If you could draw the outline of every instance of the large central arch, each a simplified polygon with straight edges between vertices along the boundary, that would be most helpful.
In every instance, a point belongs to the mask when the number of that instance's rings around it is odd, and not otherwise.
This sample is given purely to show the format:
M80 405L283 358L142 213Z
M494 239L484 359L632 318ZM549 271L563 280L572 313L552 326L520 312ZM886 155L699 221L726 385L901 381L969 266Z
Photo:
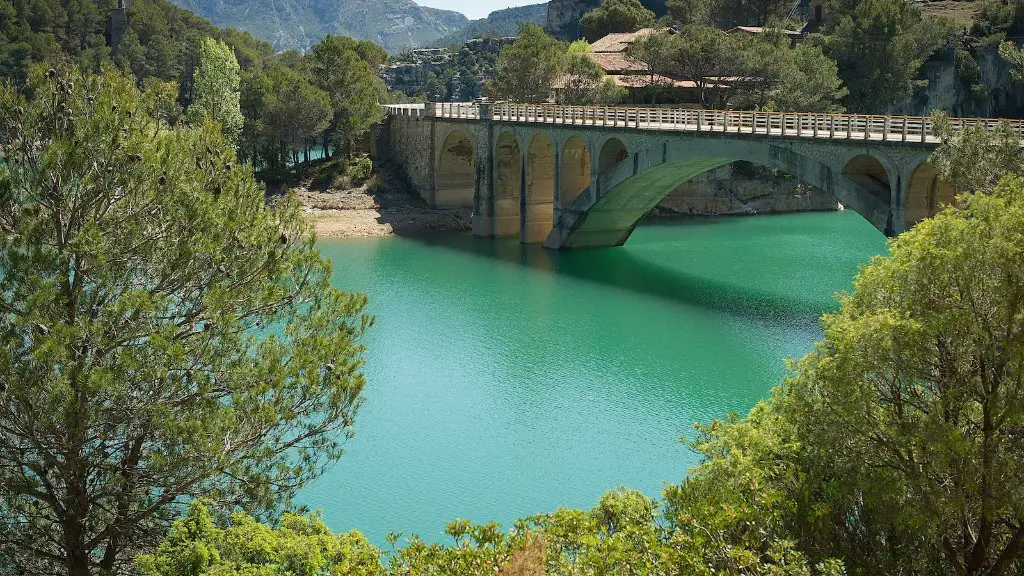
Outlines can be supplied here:
M622 161L598 176L596 190L587 190L569 207L561 210L560 219L544 244L551 248L565 248L622 245L640 220L673 190L697 175L735 161L743 160L788 172L797 179L830 193L846 206L856 211L882 232L891 231L888 183L890 171L876 158L871 157L869 162L853 152L846 163L847 167L841 174L816 160L768 142L754 141L733 142L725 139L706 139L697 142L687 139L666 142L640 150L631 157L633 161Z

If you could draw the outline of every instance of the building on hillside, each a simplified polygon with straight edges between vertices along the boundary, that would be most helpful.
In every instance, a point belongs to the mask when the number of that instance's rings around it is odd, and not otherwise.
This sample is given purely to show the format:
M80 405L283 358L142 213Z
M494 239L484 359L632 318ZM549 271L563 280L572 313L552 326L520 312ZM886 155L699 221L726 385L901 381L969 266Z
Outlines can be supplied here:
M127 10L127 0L118 0L116 8L112 9L108 14L107 31L107 42L111 50L112 57L116 59L120 52L120 45L128 29Z
M825 0L800 0L798 4L798 12L805 23L801 31L802 35L818 32L824 20L824 8Z
M693 81L671 78L652 73L644 63L634 60L627 55L627 50L633 42L656 33L675 33L674 29L663 29L645 28L636 32L610 34L591 44L591 57L604 71L607 77L628 90L630 104L669 104L699 106L700 100L699 88Z
M727 33L731 34L744 33L742 34L755 35L760 34L772 29L759 26L736 26L726 31ZM790 30L780 30L780 32L788 36L792 46L804 39L805 35L802 31Z

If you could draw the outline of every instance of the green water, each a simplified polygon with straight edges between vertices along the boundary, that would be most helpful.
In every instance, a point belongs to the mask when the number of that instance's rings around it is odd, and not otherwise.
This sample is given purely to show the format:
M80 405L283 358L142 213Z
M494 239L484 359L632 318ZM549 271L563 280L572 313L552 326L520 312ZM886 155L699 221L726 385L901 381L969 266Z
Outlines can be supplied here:
M440 540L445 523L457 517L503 522L562 506L590 508L602 492L624 484L657 495L665 482L678 482L697 459L677 440L692 431L692 423L747 410L784 375L783 358L803 355L820 335L816 317L834 306L833 293L846 289L861 263L885 249L885 238L858 215L848 212L730 218L639 227L625 247L556 253L507 241L479 240L466 234L320 242L321 250L333 260L337 286L367 293L378 322L368 337L366 402L357 419L357 433L339 464L302 492L298 502L324 510L325 519L334 530L360 529L379 545L388 531L418 532L428 540Z

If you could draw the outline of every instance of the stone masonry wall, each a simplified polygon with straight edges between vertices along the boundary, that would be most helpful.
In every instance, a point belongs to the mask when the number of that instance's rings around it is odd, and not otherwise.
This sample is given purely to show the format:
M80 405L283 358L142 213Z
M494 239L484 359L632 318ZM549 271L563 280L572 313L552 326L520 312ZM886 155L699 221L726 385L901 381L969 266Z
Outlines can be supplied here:
M389 118L381 125L376 146L377 152L395 164L406 177L412 189L427 202L433 202L434 177L433 160L434 156L434 140L433 136L434 124L433 119L408 116L394 116Z

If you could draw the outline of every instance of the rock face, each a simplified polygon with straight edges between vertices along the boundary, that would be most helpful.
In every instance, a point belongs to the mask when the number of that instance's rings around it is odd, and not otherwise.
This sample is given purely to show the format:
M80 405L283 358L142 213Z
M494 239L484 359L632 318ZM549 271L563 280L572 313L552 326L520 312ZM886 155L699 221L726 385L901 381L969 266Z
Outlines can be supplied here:
M816 188L800 183L787 174L776 172L770 169L743 162L736 162L705 173L680 186L661 202L651 214L655 217L667 217L681 215L717 215L836 210L839 204L832 196Z
M962 58L958 65L956 53L952 50L925 63L921 75L928 80L928 84L913 95L891 107L890 114L927 115L933 110L947 110L951 116L968 117L1019 117L1024 110L1024 91L1019 84L1015 84L1010 77L1010 66L992 49L986 49L975 55ZM970 81L964 77L972 75L976 78L974 90Z
M547 21L544 29L550 34L561 40L575 40L580 38L579 21L585 13L601 5L601 0L551 0L548 6ZM657 18L663 16L667 10L665 0L640 0L643 5L654 12Z
M432 44L441 47L450 46L460 46L473 38L482 37L505 37L517 35L524 22L545 26L547 19L548 3L542 3L499 10L492 12L484 19L470 21L467 26L456 32L447 35Z
M410 0L277 0L270 2L255 0L171 0L177 4L209 20L216 25L241 29L271 43L277 51L292 49L304 51L326 34L337 34L376 42L391 53L429 45L443 36L463 28L470 22L465 16L457 12L419 6Z

